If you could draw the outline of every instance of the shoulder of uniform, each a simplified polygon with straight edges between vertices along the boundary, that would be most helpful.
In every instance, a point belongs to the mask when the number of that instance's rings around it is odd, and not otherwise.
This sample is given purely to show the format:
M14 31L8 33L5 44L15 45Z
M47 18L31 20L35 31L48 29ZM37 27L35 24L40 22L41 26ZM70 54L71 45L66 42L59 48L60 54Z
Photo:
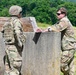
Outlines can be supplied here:
M19 19L14 19L14 22L19 22Z
M13 22L16 23L20 23L20 20L18 19L14 19Z
M68 16L65 17L60 20L62 21L66 22L64 21L68 22L70 20L66 17Z

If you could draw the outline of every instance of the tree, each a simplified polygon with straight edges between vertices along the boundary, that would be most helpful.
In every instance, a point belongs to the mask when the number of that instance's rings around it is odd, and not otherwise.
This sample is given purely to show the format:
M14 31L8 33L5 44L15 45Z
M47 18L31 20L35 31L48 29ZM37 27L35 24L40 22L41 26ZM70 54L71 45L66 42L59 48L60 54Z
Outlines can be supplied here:
M33 16L37 19L36 20L40 22L52 24L56 23L57 19L56 18L56 11L58 8L63 6L67 8L68 12L68 16L73 25L75 26L76 22L76 18L75 20L76 16L76 3L71 2L73 3L69 2L65 2L65 0L30 0L32 1L28 0L6 0L8 1L4 0L1 0L0 3L0 16L10 16L8 12L8 11L10 7L10 6L15 5L20 5L23 9L23 16L28 16L26 17Z

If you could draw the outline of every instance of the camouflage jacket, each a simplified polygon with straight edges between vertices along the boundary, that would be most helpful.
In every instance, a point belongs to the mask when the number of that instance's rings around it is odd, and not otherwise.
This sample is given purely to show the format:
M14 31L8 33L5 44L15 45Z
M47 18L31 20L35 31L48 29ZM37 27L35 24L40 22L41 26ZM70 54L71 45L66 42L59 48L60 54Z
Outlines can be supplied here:
M21 21L16 17L12 17L12 19L14 26L15 36L16 40L16 44L18 44L18 46L22 47L23 43L23 41L24 43L26 39L23 33L23 30Z
M76 48L76 44L75 43L76 41L74 37L74 32L73 27L71 23L67 17L67 16L63 18L58 22L56 24L52 26L52 28L60 32L61 32L61 36L62 44L62 48L63 50L67 50Z

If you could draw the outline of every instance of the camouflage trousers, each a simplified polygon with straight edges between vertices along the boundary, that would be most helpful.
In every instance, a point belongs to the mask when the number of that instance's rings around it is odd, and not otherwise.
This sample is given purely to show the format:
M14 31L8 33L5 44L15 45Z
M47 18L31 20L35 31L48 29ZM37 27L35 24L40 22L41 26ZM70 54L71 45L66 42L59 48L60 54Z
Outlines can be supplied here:
M6 45L6 46L5 50L6 48L5 52L6 54L4 58L5 70L4 75L21 75L21 71L22 61L22 52L19 52L17 47L14 45Z
M63 51L62 53L61 60L61 71L62 71L64 75L74 75L74 56L75 50L71 50L67 51Z

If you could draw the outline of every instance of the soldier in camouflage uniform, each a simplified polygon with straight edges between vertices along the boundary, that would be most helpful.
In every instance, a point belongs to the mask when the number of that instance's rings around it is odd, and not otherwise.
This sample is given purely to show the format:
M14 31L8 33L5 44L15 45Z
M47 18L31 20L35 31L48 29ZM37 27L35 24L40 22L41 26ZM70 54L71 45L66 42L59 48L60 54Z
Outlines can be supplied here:
M57 17L59 21L54 25L50 27L49 27L45 30L44 31L44 32L49 31L54 31L61 32L61 41L62 39L61 44L62 53L61 56L61 67L60 67L62 72L63 72L64 75L74 75L74 55L76 47L76 41L74 37L74 32L73 27L71 23L67 17L67 10L63 7L61 7L61 8L57 10ZM41 29L37 29L38 31L36 32L41 32L39 31L43 32L42 31Z
M21 18L21 13L22 15L21 11L22 13L22 8L20 6L14 5L15 6L11 6L9 10L9 14L11 15L11 21L13 22L14 26L14 31L15 37L11 39L15 39L15 41L13 44L11 41L11 45L8 40L7 44L5 43L6 48L5 49L5 54L6 52L5 59L5 70L4 75L21 75L21 71L22 61L22 57L23 43L25 40L25 36L23 35L23 31L21 22L20 22L19 18ZM10 34L9 34L7 35L12 35Z

